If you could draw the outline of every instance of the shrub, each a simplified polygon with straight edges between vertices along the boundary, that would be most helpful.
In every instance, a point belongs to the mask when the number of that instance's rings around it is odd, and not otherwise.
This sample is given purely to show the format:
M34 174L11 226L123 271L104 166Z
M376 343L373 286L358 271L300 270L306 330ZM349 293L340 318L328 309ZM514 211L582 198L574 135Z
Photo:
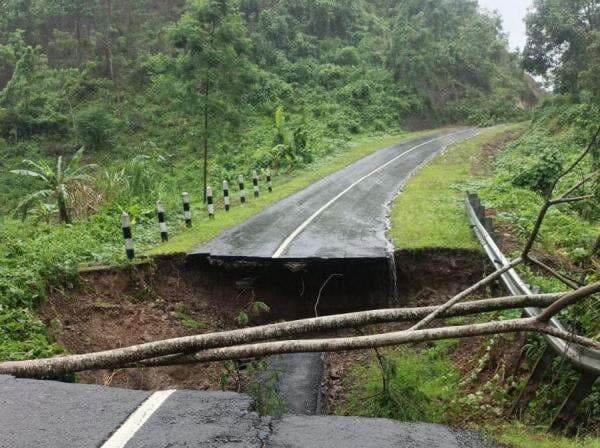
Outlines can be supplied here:
M92 150L99 150L108 147L112 142L116 127L116 119L109 114L105 109L97 105L93 105L81 110L77 115L76 119L77 127L76 131L78 136L86 147Z

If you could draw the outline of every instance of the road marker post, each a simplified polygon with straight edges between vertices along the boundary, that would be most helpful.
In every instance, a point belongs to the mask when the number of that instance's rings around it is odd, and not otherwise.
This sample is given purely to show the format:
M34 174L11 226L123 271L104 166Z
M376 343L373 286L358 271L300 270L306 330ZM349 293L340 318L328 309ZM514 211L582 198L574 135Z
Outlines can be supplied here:
M245 204L246 202L246 196L244 183L244 179L243 175L240 175L238 179L239 189L240 200L242 204Z
M271 169L267 169L266 176L267 184L269 193L272 193L273 190L272 185L272 174Z
M125 245L127 259L130 260L134 259L135 255L132 236L130 217L126 212L123 212L121 218L122 229Z
M223 180L223 192L225 211L229 213L230 207L230 201L229 188L229 184L227 180Z
M256 170L254 170L252 176L253 183L254 197L257 198L259 197L259 188L258 179L259 181L258 175Z
M186 225L188 228L192 227L192 221L190 205L190 198L188 193L184 192L183 194L182 192L182 197L184 216L185 221Z
M165 213L164 206L160 200L156 202L156 207L159 226L161 237L162 242L168 241L168 233L167 226L165 220Z
M207 206L209 215L209 219L213 219L214 217L214 207L213 192L211 187L207 187L206 191L207 201Z

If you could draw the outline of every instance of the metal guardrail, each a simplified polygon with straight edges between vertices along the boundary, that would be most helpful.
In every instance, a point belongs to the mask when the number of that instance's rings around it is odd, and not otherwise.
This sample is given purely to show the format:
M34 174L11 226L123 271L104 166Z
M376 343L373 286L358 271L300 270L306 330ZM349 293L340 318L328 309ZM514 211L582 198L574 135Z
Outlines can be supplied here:
M465 201L467 211L473 230L493 264L499 269L508 265L509 261L500 250L497 243L499 238L492 236L491 220L485 217L485 208L481 206L478 196L471 194L467 194ZM557 354L566 358L577 368L583 371L600 375L600 351L574 344L552 336L545 336L546 340ZM502 279L510 293L514 295L528 295L532 292L519 276L513 268L502 275ZM537 316L542 311L538 308L525 308L525 313L530 317ZM550 322L559 329L566 330L564 326L554 317Z

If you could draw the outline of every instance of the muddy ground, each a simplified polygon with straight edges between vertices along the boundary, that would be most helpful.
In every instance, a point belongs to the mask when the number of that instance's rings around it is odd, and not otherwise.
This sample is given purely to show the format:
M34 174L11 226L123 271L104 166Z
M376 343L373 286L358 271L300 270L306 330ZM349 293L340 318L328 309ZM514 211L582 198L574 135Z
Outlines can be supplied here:
M397 296L393 304L388 264L366 260L320 263L288 263L284 266L266 266L250 262L191 260L183 256L161 257L150 263L123 268L83 272L79 286L70 291L52 294L39 312L58 342L74 353L84 353L175 337L238 328L236 316L254 300L264 301L270 308L270 312L252 318L251 325L312 316L316 300L320 293L318 311L320 315L340 312L408 305L425 305L438 303L480 278L488 268L484 256L468 251L427 250L418 252L401 251L396 254ZM77 377L78 382L147 390L173 388L219 390L224 374L228 389L238 389L236 375L228 374L222 363L152 369L127 369L81 373Z

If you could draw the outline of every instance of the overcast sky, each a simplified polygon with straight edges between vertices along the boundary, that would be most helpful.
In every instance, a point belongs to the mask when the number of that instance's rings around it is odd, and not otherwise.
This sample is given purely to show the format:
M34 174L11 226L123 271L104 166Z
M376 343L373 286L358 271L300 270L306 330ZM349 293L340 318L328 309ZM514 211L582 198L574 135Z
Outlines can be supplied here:
M509 33L510 48L514 49L518 47L522 50L524 48L526 40L524 19L528 8L532 4L532 0L479 0L479 4L484 8L492 10L498 10L503 18L503 23L505 31Z

